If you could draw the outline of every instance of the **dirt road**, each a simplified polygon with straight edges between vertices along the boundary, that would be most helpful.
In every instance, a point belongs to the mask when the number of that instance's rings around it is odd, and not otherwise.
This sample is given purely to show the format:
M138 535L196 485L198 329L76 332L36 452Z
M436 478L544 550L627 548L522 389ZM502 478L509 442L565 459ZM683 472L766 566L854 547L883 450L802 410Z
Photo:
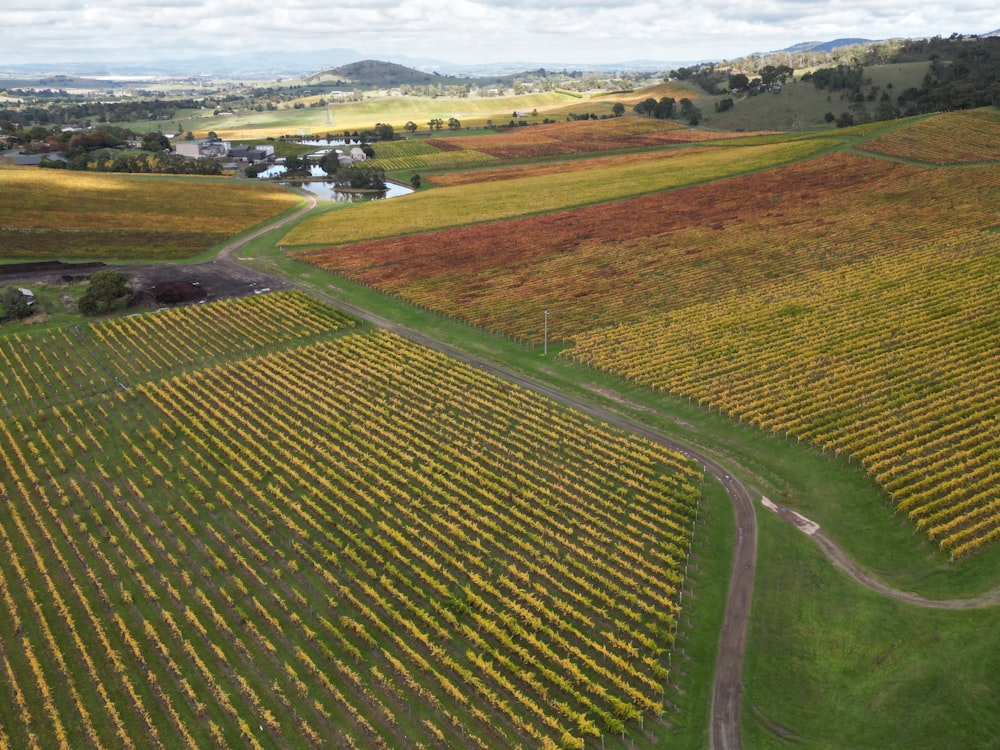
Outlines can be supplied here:
M875 578L861 568L837 545L826 535L818 524L787 508L776 504L764 497L761 502L764 507L798 528L811 538L832 563L836 567L867 588L888 597L917 606L936 609L957 610L975 609L1000 606L1000 589L974 597L958 599L940 600L932 599L894 588Z
M606 422L665 446L694 460L721 483L730 497L734 511L736 532L734 540L730 584L723 624L719 639L712 701L709 750L741 750L740 719L742 700L742 671L756 566L757 528L754 506L748 488L718 462L617 413L578 399L455 349L420 332L402 326L314 289L299 287L303 291L373 324L446 354ZM234 253L247 243L311 210L317 204L314 197L306 205L291 215L264 226L224 247L214 261L187 266L131 268L134 273L154 276L161 270L175 276L181 273L218 288L243 289L240 293L287 288L295 284L247 267L234 259ZM861 584L884 595L919 606L947 609L963 609L1000 605L1000 590L969 599L938 601L895 589L877 580L863 570L826 536L817 524L788 509L778 506L764 498L762 505L809 535L837 568L845 572Z

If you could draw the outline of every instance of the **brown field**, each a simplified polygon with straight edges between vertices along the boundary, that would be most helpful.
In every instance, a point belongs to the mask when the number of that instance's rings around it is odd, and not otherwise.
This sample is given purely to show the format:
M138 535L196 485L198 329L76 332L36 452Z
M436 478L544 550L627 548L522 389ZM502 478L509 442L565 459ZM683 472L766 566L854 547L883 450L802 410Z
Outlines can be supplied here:
M479 136L435 137L432 144L440 148L469 149L479 151L503 159L535 158L613 150L620 150L733 138L733 134L708 131L688 128L677 122L635 117L620 117L596 121L590 120L548 124L544 126L516 128L506 132Z
M794 275L808 268L828 266L867 256L887 241L892 226L882 218L898 211L899 201L910 200L923 204L905 232L915 236L969 221L989 222L990 204L968 193L962 218L923 189L923 178L945 179L947 175L891 162L835 154L775 169L671 191L581 208L481 225L302 252L298 258L337 271L430 308L521 337L539 338L542 309L558 307L549 329L556 337L568 339L595 326L641 317L651 312L717 297L735 288L766 285L775 274ZM870 241L851 242L855 232L862 232ZM940 184L938 190L954 190L959 186ZM962 175L952 175L946 182L962 181Z
M107 258L146 257L172 258L192 256L297 204L300 198L279 187L253 183L239 183L227 178L187 178L78 172L32 168L0 168L0 190L5 198L0 204L0 258L95 257Z

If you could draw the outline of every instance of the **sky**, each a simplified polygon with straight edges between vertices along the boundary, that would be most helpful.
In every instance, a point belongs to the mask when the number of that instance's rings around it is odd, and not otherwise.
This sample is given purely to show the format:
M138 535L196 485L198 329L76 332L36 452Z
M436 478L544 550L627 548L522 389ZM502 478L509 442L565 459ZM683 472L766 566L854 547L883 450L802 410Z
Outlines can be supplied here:
M375 59L392 61L394 56L423 57L461 64L525 61L600 64L645 59L676 62L717 61L784 48L796 43L850 37L873 39L985 34L1000 28L1000 12L996 0L968 0L922 3L911 0L496 0L35 0L1 12L0 64L141 61L257 51L351 49Z

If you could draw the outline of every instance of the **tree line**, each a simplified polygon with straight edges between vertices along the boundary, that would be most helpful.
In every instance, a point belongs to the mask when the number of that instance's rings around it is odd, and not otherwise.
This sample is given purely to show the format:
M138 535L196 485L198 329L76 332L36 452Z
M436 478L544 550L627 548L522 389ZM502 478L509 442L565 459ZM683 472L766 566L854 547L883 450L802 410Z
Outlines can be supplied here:
M932 112L1000 105L1000 37L969 37L955 34L948 38L885 41L854 45L830 51L779 52L742 58L730 62L702 64L670 71L669 78L688 82L715 96L725 90L753 94L782 84L797 69L816 67L803 75L800 80L812 83L817 89L842 92L851 102L878 101L875 119L888 119ZM888 91L873 91L866 69L878 65L897 64L927 60L929 69L920 86L911 87L893 97ZM850 124L853 114L848 111L844 124ZM854 114L861 118L860 107L854 107Z

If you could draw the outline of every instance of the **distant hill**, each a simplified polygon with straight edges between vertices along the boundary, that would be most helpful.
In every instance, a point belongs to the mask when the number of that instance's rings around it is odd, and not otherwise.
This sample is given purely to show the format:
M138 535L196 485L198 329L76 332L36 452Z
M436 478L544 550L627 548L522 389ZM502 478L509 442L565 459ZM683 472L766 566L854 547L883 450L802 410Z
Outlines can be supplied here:
M860 38L840 38L834 40L823 42L812 41L799 43L785 48L780 51L793 53L800 52L830 52L839 48L861 44L868 44L875 40Z
M395 63L372 60L364 60L326 69L304 78L309 83L332 79L341 80L362 86L393 87L407 84L414 85L424 85L441 82L442 76L435 73L424 72Z
M517 74L502 75L481 73L477 76L471 75L443 74L435 70L420 70L400 64L369 59L325 69L302 78L305 83L314 85L336 83L362 88L388 89L407 85L411 86L488 85L499 84L512 85L516 78L523 75L531 75L546 76L544 69L534 70L521 69Z

